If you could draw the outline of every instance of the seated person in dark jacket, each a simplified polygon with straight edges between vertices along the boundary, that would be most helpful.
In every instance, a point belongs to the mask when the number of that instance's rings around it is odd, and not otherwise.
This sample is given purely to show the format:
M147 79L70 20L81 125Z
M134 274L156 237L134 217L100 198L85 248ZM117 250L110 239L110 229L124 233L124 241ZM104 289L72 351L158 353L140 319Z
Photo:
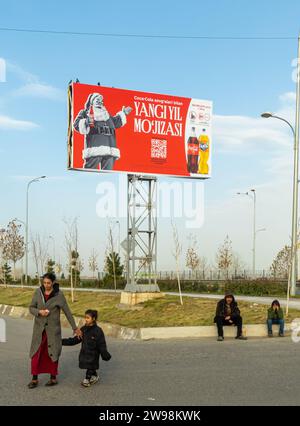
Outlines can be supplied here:
M79 356L79 368L87 370L85 379L80 383L84 386L87 387L97 382L99 379L97 372L99 368L99 356L106 361L110 360L111 356L107 350L105 337L102 329L96 323L98 315L97 311L89 309L85 313L85 325L81 328L82 334L82 338L76 336L71 338L66 338L62 339L62 345L69 346L75 345L81 343L81 348Z
M213 321L216 323L218 331L218 341L223 341L224 339L223 329L223 325L237 325L237 334L236 339L244 340L248 339L242 335L242 318L240 315L240 311L237 304L236 300L232 294L227 294L224 298L218 302L216 310L216 315Z
M284 316L283 311L278 300L274 300L271 305L271 306L268 310L267 322L268 330L268 335L269 337L273 337L272 326L274 324L279 324L279 337L284 337Z

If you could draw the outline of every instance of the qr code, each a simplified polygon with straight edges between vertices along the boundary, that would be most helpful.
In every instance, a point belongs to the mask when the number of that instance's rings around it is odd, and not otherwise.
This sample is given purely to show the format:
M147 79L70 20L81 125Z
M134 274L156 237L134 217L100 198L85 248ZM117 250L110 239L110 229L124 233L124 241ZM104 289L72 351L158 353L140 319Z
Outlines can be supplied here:
M153 139L151 139L151 158L158 159L166 159L167 157L167 140Z

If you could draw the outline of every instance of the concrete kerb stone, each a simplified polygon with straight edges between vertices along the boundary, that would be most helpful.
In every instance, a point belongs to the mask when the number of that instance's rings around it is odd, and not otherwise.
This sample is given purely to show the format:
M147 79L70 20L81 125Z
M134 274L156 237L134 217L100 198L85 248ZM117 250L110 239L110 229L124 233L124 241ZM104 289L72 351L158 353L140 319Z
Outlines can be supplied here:
M195 326L163 327L131 328L109 323L101 323L104 332L107 336L127 340L141 340L164 339L204 338L216 338L216 325L206 326ZM15 306L0 304L0 315L5 315L17 318L34 319L26 307ZM267 331L266 324L246 324L243 328L243 333L248 337L267 337ZM236 333L236 327L224 327L224 337L235 337ZM84 319L81 317L74 317L75 320L80 328L84 323ZM285 334L288 335L291 333L291 324L287 323L285 326ZM69 325L65 317L63 315L61 319L62 326L68 327ZM280 327L274 324L273 329L274 336L278 333Z
M140 329L136 329L108 323L101 323L101 326L105 334L110 337L119 338L126 340L133 339L140 339ZM24 307L0 304L0 315L5 315L17 318L29 319L33 320L33 316L30 313L28 308ZM84 326L84 318L74 316L75 321L79 327ZM61 319L61 323L63 327L69 327L69 324L66 318L62 315Z

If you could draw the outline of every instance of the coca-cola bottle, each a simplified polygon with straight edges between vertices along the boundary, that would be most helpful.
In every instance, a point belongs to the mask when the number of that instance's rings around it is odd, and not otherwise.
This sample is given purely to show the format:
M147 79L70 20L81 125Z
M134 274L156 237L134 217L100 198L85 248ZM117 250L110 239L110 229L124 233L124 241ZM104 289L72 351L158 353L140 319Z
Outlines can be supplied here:
M195 128L196 127L192 127L191 129L191 133L188 139L187 146L187 168L189 173L197 173L198 169L199 148L199 142L196 135Z
M94 113L93 106L91 106L88 114L88 125L91 127L95 127Z

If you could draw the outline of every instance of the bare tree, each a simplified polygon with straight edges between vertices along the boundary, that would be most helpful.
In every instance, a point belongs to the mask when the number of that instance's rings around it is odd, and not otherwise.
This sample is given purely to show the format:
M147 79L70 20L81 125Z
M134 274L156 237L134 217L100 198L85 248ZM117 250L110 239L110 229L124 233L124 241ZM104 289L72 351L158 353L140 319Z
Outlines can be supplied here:
M189 244L186 255L186 265L192 272L194 278L195 276L195 272L199 269L200 259L199 255L198 254L198 247L196 237L191 234L188 236Z
M232 261L231 268L233 272L238 271L238 272L245 268L245 264L238 253L233 253L232 256Z
M39 266L38 249L37 242L35 238L32 238L31 241L32 246L32 250L33 258L35 263L36 269L36 275L39 276L40 276L39 270Z
M13 264L13 278L16 282L16 265L17 261L23 258L25 251L24 237L19 234L21 225L16 224L15 221L11 221L8 225L6 230L5 241L3 247L3 258L7 261L11 261Z
M54 269L56 274L59 276L61 275L63 268L61 262L60 264L60 260L56 263L55 264Z
M5 288L7 284L6 281L6 276L4 267L5 261L3 255L3 251L5 244L6 234L6 230L3 228L1 228L0 231L0 266L1 280L5 286Z
M77 262L77 271L82 272L84 269L84 262L82 258L79 258Z
M114 281L114 285L115 291L117 290L116 273L115 259L114 246L114 242L113 237L111 224L109 224L109 228L108 243L108 251L111 255L113 270Z
M66 226L65 235L65 247L67 252L67 256L68 262L67 267L70 272L70 276L71 298L72 302L74 302L74 288L76 288L76 276L77 276L76 272L77 268L78 256L76 256L76 261L74 261L74 253L78 254L78 235L77 216L73 219L62 219ZM75 269L75 274L73 273Z
M49 239L45 237L41 238L40 234L37 233L31 237L31 241L33 250L33 255L36 267L36 273L38 277L40 277L45 269L48 256L48 249Z
M291 262L291 247L286 245L277 253L277 254L271 265L270 270L273 276L275 277L288 278L289 274L289 270Z
M225 239L223 244L220 246L216 255L216 259L218 268L224 273L226 273L226 276L228 276L228 272L230 267L231 266L233 261L232 244L231 240L230 240L228 234Z
M98 256L98 252L97 254L93 248L90 256L88 260L88 262L89 270L92 271L92 277L94 280L95 276L95 273L98 269L98 264L97 260Z
M173 236L174 247L172 253L176 263L176 270L178 287L181 305L183 305L183 301L181 289L180 276L180 267L179 265L180 259L182 252L182 245L181 245L179 240L178 233L176 225L172 222Z
M209 266L207 258L204 256L200 256L199 259L199 264L198 266L199 272L200 270L205 278L205 276L208 270Z

